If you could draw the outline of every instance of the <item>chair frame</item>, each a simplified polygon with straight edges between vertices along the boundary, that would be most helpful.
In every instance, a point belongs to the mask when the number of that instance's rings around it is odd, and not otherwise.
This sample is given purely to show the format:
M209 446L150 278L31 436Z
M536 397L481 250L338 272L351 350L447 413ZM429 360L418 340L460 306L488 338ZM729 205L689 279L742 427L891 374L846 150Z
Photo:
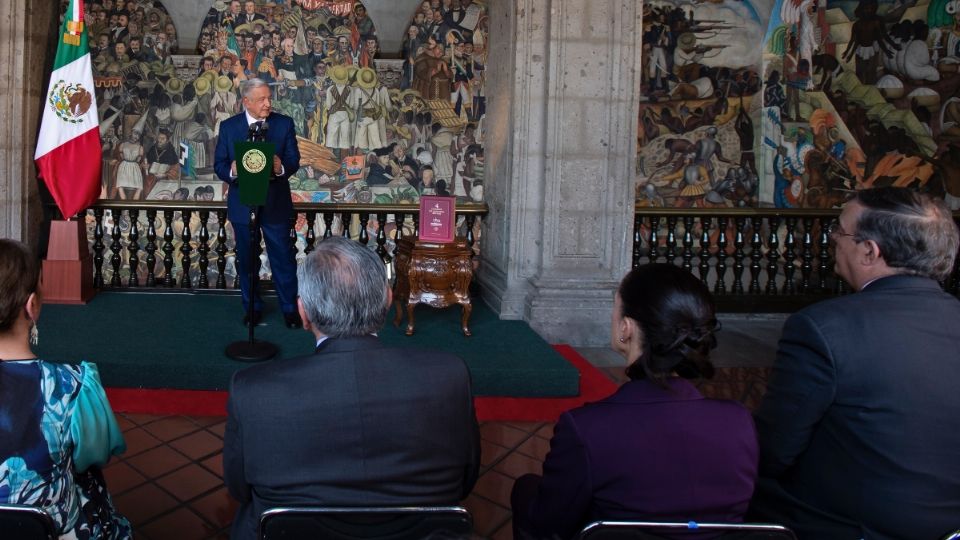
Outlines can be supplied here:
M763 532L780 533L796 540L795 534L788 528L781 525L764 523L719 523L690 521L686 522L661 522L639 521L606 521L602 520L592 522L584 527L577 537L582 539L599 528L616 529L620 528L627 529L639 529L646 528L659 530L649 530L652 534L689 531L722 532Z
M5 512L20 513L31 518L38 522L42 522L46 530L46 536L47 540L56 540L58 537L56 525L51 516L46 512L40 508L28 505L10 504L0 504L0 512Z
M407 514L438 513L450 513L459 515L465 518L472 528L473 524L472 516L467 509L461 506L429 506L369 507L343 507L305 506L303 507L275 507L266 510L260 515L257 532L258 538L262 538L265 523L273 517L302 513L308 514L312 513L329 515L336 514Z

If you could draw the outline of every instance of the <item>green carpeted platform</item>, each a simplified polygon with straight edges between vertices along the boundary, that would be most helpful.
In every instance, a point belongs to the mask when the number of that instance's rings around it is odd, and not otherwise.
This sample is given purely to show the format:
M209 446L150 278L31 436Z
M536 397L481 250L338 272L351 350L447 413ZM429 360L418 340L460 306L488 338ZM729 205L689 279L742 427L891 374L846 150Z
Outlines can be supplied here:
M229 342L246 339L247 331L241 324L242 312L238 296L208 293L129 293L107 292L99 294L86 306L44 305L40 321L40 343L36 351L44 359L63 362L91 361L98 363L104 384L111 387L225 390L233 372L248 365L228 359L222 352ZM522 321L501 321L481 302L476 301L470 323L473 337L464 337L459 329L459 306L441 310L419 305L416 310L416 334L408 337L391 325L394 311L380 336L387 344L404 347L441 349L455 353L466 361L472 374L475 394L480 396L543 397L575 396L578 392L579 372ZM314 346L312 335L303 330L285 329L275 298L268 297L264 323L256 328L257 338L272 342L280 348L279 358L310 353Z

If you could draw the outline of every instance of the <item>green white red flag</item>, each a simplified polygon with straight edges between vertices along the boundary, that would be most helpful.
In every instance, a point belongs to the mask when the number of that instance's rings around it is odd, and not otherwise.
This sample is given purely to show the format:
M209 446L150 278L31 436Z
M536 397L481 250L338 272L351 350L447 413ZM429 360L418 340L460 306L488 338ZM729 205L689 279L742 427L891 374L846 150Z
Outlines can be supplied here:
M97 109L89 49L83 14L83 0L71 0L65 15L44 107L44 111L35 156L39 177L44 180L64 217L68 219L84 209L98 198L101 181L101 147Z

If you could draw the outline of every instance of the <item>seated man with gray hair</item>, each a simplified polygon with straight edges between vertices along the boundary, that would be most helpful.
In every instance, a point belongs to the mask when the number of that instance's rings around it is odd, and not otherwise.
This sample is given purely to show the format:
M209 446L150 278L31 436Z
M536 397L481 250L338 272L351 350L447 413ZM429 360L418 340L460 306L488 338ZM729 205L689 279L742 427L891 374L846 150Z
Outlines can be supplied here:
M835 271L857 292L813 305L792 315L785 323L770 384L755 417L760 442L760 477L748 519L772 521L792 527L801 539L867 539L938 538L960 525L960 430L956 429L960 411L960 300L942 290L938 282L950 276L958 248L958 231L950 211L943 202L904 188L879 188L858 192L829 229L835 249Z
M232 496L241 502L230 536L235 540L255 539L259 514L274 506L387 506L456 504L469 494L477 478L479 465L479 437L468 370L462 359L448 353L386 347L376 335L384 323L393 297L383 263L373 251L350 239L332 237L320 242L298 268L299 297L298 308L305 328L316 337L316 351L311 355L261 364L235 373L231 381L223 456L224 480Z

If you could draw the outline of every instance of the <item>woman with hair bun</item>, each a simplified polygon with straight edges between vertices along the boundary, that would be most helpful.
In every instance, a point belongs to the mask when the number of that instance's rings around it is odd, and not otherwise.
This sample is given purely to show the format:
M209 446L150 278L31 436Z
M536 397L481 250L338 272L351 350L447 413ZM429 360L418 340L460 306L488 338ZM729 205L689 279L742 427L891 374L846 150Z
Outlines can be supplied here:
M714 304L706 286L688 272L672 265L652 264L635 268L624 277L616 294L611 324L611 347L626 359L629 381L608 398L563 413L556 424L550 450L543 465L543 475L526 475L517 480L511 497L515 538L573 538L585 524L597 520L623 520L741 522L752 494L757 471L758 447L750 412L739 403L704 398L690 381L712 377L714 370L708 355L716 345L717 323Z

